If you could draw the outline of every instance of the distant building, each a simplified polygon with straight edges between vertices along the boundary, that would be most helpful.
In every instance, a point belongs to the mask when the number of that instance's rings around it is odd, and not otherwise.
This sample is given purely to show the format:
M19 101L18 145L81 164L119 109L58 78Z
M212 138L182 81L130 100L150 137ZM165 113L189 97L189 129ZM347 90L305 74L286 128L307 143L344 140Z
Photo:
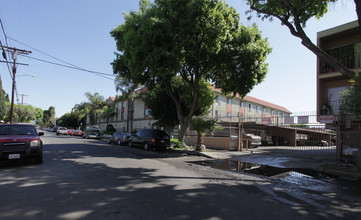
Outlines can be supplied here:
M327 53L339 61L347 67L357 72L361 71L361 45L358 21L354 21L333 28L318 32L317 35L317 45ZM346 89L351 85L349 81L350 78L335 70L330 66L324 62L318 59L317 64L317 107L318 115L333 115L338 114L341 106L342 96L340 92Z
M220 89L213 88L217 95L213 105L211 107L207 116L209 118L213 118L220 122L223 121L238 121L238 117L240 114L244 121L278 125L277 124L284 123L286 117L290 116L291 112L284 107L271 103L249 96L248 96L242 101L239 96L234 98L223 95ZM134 100L133 106L129 105L128 101L118 102L114 111L114 115L106 120L107 119L102 119L98 126L104 131L106 128L107 124L111 124L116 130L121 131L132 130L134 131L146 128L151 128L155 127L157 121L152 118L150 110L146 105L142 97L139 97ZM115 100L112 96L106 101L109 103ZM130 114L128 114L128 108L131 108ZM174 133L171 130L170 133Z
M234 98L231 96L227 96L223 95L220 89L212 88L216 93L217 97L208 114L208 118L213 118L219 121L239 121L239 116L246 122L257 122L267 124L280 124L285 122L285 118L291 115L290 111L284 107L268 102L250 96L246 96L243 100L238 96Z

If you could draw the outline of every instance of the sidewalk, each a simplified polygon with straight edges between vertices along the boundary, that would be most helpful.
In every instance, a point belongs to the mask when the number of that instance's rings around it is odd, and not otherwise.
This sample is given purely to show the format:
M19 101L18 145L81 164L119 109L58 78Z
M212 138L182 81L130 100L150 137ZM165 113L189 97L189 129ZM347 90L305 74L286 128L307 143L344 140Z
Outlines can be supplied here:
M226 160L239 161L251 163L271 166L280 168L311 169L316 171L322 173L339 177L345 179L356 181L361 181L361 171L357 170L354 164L348 164L344 162L337 161L336 159L315 158L305 157L296 157L291 155L279 154L273 154L273 153L256 150L251 150L239 152L237 151L217 150L211 149L207 149L203 152L200 152L201 155L206 157L211 158L222 160Z

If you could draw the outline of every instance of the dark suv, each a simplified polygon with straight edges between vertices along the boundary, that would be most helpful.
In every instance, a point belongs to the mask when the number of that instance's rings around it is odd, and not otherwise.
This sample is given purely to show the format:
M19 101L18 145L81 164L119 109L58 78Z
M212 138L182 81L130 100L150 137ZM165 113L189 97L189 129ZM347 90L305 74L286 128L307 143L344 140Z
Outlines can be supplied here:
M30 157L31 158L35 158L37 164L43 163L43 145L42 140L38 137L44 135L43 131L38 133L37 132L34 126L30 124L0 124L0 160L13 160Z
M136 134L130 138L129 143L129 147L136 146L142 146L145 150L149 150L150 148L154 148L157 150L163 151L170 147L170 138L167 132L166 132L162 130L144 129L139 131Z

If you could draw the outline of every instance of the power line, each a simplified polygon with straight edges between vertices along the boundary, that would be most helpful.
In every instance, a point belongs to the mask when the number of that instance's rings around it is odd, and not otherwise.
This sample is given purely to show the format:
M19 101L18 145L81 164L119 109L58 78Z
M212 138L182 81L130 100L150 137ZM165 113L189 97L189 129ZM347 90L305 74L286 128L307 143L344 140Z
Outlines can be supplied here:
M85 69L58 58L42 51L24 43L17 40L13 38L9 37L8 37L9 39L21 44L32 49L33 50L37 51L40 53L50 57L54 59L64 63L68 65L66 65L62 64L44 60L42 59L28 56L28 58L43 62L47 63L64 67L74 69L83 71L95 74L101 77L114 81L114 79L106 77L104 76L110 76L115 77L115 75L113 74L106 73L95 71Z
M50 64L64 67L73 69L87 72L95 74L98 76L114 81L114 79L107 77L105 76L111 76L115 77L114 76L113 74L109 74L93 71L80 68L66 65L53 62L29 56L25 56L28 58L43 62Z
M1 17L0 18L0 22L2 30L4 35L6 46L8 46L7 36L5 30ZM3 55L5 60L8 61L7 58L4 48L0 40L0 45L3 50ZM9 72L10 78L13 79L12 73L10 68L9 63L7 63L7 67ZM10 56L10 52L8 52L8 56Z
M7 37L10 39L16 42L28 47L45 55L57 60L67 64L74 67L81 68L77 66L65 61L55 57L51 55L41 51L28 45L17 40L10 37Z

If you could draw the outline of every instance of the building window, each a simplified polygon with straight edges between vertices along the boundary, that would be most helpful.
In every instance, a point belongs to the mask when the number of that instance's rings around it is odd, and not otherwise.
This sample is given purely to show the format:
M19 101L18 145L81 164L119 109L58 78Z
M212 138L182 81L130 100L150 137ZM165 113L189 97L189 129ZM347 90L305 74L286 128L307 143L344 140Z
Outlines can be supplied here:
M217 98L217 102L216 100L218 106L221 106L221 97L219 95Z
M146 118L149 117L149 109L147 107L144 111L144 115Z
M267 113L267 108L265 106L263 109L263 113Z
M228 105L232 105L232 99L231 98L227 98L227 103Z
M230 121L232 120L232 113L227 113L227 120Z
M249 104L249 112L252 112L252 108L253 108L252 104Z
M244 102L242 100L240 103L240 107L243 108L244 108Z
M271 110L271 114L274 115L274 110Z
M220 117L220 111L216 110L215 111L215 117L217 121Z
M256 113L259 113L260 111L260 107L258 106L256 106Z

